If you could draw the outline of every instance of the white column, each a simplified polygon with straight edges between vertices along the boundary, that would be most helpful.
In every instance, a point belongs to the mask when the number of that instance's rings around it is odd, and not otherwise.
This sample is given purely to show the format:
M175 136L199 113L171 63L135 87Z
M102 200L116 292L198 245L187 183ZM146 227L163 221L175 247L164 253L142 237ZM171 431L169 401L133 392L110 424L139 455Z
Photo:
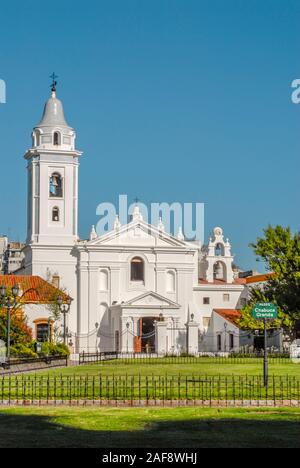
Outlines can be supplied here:
M121 352L124 353L133 353L134 351L134 334L135 336L134 327L134 322L131 317L122 317L121 321L122 325L121 334Z
M155 338L155 352L161 355L165 355L167 352L167 322L161 321L157 321L155 325L155 329L156 333Z
M198 353L198 335L199 325L198 323L191 320L190 321L186 323L187 331L187 350L188 354L195 355Z
M179 344L179 318L175 318L173 324L174 328L175 328L173 336L174 341L173 346L174 344L174 350L177 355L180 351Z

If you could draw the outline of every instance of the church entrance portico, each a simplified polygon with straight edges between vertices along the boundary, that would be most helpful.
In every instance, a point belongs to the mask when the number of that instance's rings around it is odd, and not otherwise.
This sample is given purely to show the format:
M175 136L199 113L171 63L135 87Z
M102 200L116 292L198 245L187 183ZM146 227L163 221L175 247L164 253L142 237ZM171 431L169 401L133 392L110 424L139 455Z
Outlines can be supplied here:
M178 314L179 305L156 293L152 292L148 292L125 303L117 304L111 307L112 320L114 324L120 324L111 332L114 333L118 330L120 338L120 345L119 350L124 353L141 353L145 354L156 353L157 342L156 331L158 322L165 322L166 325L172 323L174 319L179 319ZM171 346L171 336L169 341Z

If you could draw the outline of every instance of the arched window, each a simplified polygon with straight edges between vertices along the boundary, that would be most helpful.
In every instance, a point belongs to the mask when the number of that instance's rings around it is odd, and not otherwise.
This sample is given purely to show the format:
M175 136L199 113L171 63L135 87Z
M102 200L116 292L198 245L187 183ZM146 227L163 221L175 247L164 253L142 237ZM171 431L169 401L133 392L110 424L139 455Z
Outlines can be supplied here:
M224 256L224 246L220 243L218 243L215 248L215 255L218 256Z
M223 262L219 261L215 263L214 268L214 279L216 280L220 280L226 282L227 278L227 273L226 266Z
M101 270L100 272L99 283L99 287L100 291L107 291L108 289L108 274L107 270Z
M131 281L138 281L140 282L144 281L144 263L142 259L138 257L134 257L131 262Z
M60 217L59 216L59 209L58 207L54 207L52 211L52 221L55 222L59 222L60 218L59 220Z
M175 292L176 286L176 279L175 272L173 271L168 271L166 274L166 291L171 293Z
M50 197L56 197L60 198L63 196L62 179L61 175L58 173L53 173L50 178L49 189L49 193Z
M56 146L60 145L60 133L58 132L54 132L53 137L53 142L54 146Z

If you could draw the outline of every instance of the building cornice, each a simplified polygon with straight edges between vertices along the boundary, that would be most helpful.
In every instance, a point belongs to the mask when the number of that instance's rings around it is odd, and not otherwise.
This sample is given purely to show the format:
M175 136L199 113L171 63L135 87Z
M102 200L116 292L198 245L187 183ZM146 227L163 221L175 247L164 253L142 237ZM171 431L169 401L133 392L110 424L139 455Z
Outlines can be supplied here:
M82 151L72 150L61 150L41 149L31 149L27 150L24 156L24 159L28 160L32 157L37 157L41 154L51 154L56 156L59 155L65 155L74 157L78 157L82 156L83 152Z
M209 284L198 285L193 287L193 291L225 291L223 290L230 291L235 291L239 292L243 291L245 286L241 285L227 283L223 285Z

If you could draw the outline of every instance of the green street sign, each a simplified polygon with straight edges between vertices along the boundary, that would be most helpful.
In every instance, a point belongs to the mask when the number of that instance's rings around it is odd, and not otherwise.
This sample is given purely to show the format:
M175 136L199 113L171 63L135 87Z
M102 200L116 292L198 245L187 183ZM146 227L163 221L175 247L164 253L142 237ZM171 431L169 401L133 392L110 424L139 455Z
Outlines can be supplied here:
M253 309L252 312L252 317L259 320L270 319L276 319L278 316L278 307L275 305L271 303L257 303Z

